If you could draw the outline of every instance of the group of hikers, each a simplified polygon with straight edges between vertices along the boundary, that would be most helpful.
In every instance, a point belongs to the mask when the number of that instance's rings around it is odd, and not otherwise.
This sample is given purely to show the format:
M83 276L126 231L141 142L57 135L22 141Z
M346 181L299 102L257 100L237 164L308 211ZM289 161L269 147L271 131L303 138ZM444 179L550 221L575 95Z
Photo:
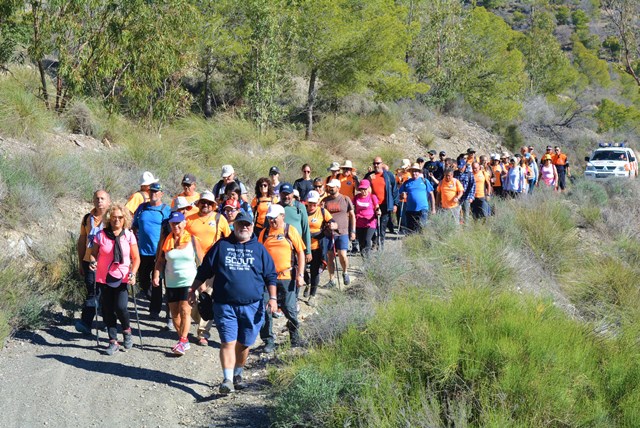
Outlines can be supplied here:
M207 347L214 322L220 338L220 354L223 376L220 392L224 394L248 387L242 373L250 349L259 335L264 344L263 352L272 353L276 347L272 317L285 316L292 346L303 346L298 319L299 301L315 307L321 272L328 271L327 287L350 284L348 251L369 259L372 250L383 251L387 231L396 234L419 232L426 224L429 216L439 210L450 213L457 224L491 215L490 196L517 197L541 185L564 191L569 170L567 159L558 147L549 147L539 160L531 145L512 155L506 153L477 156L473 148L455 158L447 157L446 151L429 150L427 159L420 157L413 164L406 158L394 174L380 156L375 157L363 177L359 178L351 161L334 162L327 168L328 176L313 178L310 164L302 165L300 178L291 183L281 181L279 167L271 167L267 176L257 179L251 200L246 185L240 181L232 165L223 165L219 180L211 191L198 192L196 176L189 173L183 175L181 192L173 196L170 204L163 203L164 188L151 172L145 171L140 178L140 188L123 204L112 202L106 190L97 190L93 197L93 209L83 217L77 244L80 271L86 286L87 298L75 326L79 332L89 335L94 327L98 330L96 313L100 307L109 340L106 355L132 348L133 340L128 304L130 288L137 308L136 298L149 300L148 317L159 322L163 303L167 303L166 328L177 332L178 340L171 350L175 355L184 355L190 348L189 334L192 322L198 324L193 343ZM121 324L123 340L118 342L117 321ZM140 292L132 293L137 280Z

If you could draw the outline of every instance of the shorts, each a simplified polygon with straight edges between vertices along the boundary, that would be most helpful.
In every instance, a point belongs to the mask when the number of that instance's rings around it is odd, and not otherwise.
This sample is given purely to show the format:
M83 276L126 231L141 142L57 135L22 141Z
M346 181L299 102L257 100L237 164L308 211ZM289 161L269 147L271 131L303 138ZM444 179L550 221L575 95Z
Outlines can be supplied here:
M264 321L264 302L261 300L250 304L241 305L218 303L213 302L213 309L214 319L220 338L221 343L228 343L236 340L245 346L251 346L255 342Z
M187 301L190 287L177 287L175 288L166 288L166 298L168 303L183 301Z
M329 247L329 251L332 251L333 249L334 242L335 242L335 246L336 250L342 250L347 251L349 246L349 236L350 235L347 234L343 235L335 235L333 239L333 242L331 242Z

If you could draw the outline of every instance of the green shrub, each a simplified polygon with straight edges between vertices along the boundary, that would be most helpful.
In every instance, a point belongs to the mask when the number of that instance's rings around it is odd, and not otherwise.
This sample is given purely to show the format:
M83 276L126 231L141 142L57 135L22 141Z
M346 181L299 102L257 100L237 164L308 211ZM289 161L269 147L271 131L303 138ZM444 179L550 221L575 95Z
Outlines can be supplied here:
M278 378L277 403L273 415L277 426L308 425L315 423L322 426L407 426L407 421L417 421L418 426L474 426L631 426L640 406L640 397L634 384L640 375L639 345L623 338L608 340L594 337L585 327L570 319L548 302L526 298L514 294L467 288L454 289L450 299L434 299L417 290L396 298L363 330L350 329L335 345L313 351ZM316 391L309 381L314 378L320 380L321 412L309 415L309 391ZM306 422L291 422L295 412L288 409L303 410ZM358 380L366 373L366 382L353 382L354 374Z

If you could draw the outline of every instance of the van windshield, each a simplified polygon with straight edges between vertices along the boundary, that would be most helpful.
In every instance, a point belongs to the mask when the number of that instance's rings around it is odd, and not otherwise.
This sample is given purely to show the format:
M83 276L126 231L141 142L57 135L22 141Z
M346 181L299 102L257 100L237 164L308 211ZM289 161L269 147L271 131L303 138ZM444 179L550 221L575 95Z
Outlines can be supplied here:
M591 160L594 161L610 160L611 161L628 161L627 153L624 151L596 151L593 156Z

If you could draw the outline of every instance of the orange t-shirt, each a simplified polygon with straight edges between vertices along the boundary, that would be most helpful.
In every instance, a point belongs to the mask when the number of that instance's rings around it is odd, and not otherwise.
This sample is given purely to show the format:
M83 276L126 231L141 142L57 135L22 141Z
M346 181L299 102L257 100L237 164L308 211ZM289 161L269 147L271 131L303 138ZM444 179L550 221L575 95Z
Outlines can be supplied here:
M567 156L563 153L559 153L561 154L553 154L552 157L552 163L557 166L562 166L566 165L567 161Z
M255 223L256 227L263 228L267 226L265 222L268 209L271 204L276 204L279 202L279 198L276 196L272 197L259 197L261 198L254 197L251 203L252 211L253 209L254 215L257 211L256 217L256 221Z
M406 171L399 176L397 174L396 176L396 180L398 187L411 178L411 173ZM402 202L406 202L406 199L401 197L400 196L400 201Z
M346 176L342 175L339 179L341 183L341 188L340 186L339 192L343 195L350 198L352 202L355 197L357 186L358 181L356 177L352 175Z
M177 197L184 197L189 203L194 204L187 211L187 215L190 215L195 214L199 212L199 210L198 206L193 203L197 202L200 198L200 193L195 191L194 195L190 196L185 196L184 192L182 192L174 197L171 201L171 208L173 209L175 205L175 201Z
M463 187L461 183L458 179L453 178L451 182L447 182L443 179L438 186L438 190L441 196L441 204L443 208L448 209L458 206L458 203L453 201L457 194L464 191Z
M143 203L149 201L149 196L148 192L138 191L131 195L128 201L125 206L133 215L139 206Z
M319 243L317 238L313 238L313 235L318 233L322 230L322 226L324 222L328 222L332 220L332 217L328 210L317 207L314 213L308 215L309 230L312 237L311 240L311 250L315 250L319 248ZM324 211L324 217L322 212Z
M485 183L487 179L485 171L479 170L478 173L474 174L475 184L475 193L474 197L477 198L484 198L485 196Z
M381 205L382 207L385 200L385 193L386 185L384 177L384 172L379 174L375 173L370 175L370 179L372 186L372 192L378 199L380 207Z
M214 213L205 216L201 216L198 214L191 215L186 218L187 222L186 229L189 233L197 237L201 242L203 250L205 254L221 237L228 237L232 233L225 217L219 213Z
M264 245L274 261L276 271L278 274L278 279L286 280L291 279L292 261L292 251L296 251L297 253L304 252L306 247L295 227L289 225L288 232L288 236L289 240L285 237L284 228L279 228L269 229L269 234L265 237L266 228L260 233L259 240ZM291 247L293 244L293 250Z

